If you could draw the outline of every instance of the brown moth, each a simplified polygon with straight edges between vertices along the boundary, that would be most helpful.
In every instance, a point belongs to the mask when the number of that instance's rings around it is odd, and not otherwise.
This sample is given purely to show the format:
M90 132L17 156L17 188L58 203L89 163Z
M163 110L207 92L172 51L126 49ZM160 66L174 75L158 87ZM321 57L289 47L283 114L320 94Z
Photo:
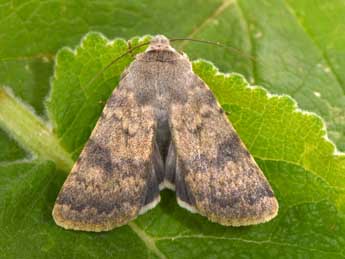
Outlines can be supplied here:
M239 226L263 223L275 217L278 211L278 203L267 180L243 144L207 85L192 71L191 63L185 54L181 54L171 47L169 41L166 37L159 35L152 39L148 48L144 53L137 55L135 60L122 75L121 81L108 100L100 118L78 160L73 167L58 196L53 211L53 216L56 224L67 229L90 231L106 231L125 224L158 204L160 200L160 190L166 188L176 190L177 202L182 207L205 216L211 221L228 226Z

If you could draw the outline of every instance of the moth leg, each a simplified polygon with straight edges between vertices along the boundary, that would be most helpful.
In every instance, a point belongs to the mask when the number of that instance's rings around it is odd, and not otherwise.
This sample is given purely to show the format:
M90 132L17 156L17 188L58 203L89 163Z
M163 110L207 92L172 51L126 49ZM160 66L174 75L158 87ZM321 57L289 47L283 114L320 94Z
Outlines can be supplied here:
M165 173L164 177L164 181L160 183L159 187L160 189L161 190L165 188L172 190L175 190L175 181L176 161L176 154L175 149L172 142L170 142L168 150L168 152L165 163L164 171Z
M144 204L143 202L143 207L140 209L139 214L143 214L149 210L155 207L160 201L160 193L156 170L155 166L153 166L151 176L147 184L147 189Z
M163 183L164 179L164 166L159 150L157 143L155 143L154 152L153 151L152 162L152 170L150 179L148 181L147 190L144 203L143 202L143 206L140 211L139 214L143 214L147 211L155 207L160 201L160 185Z
M152 163L153 161L154 171L154 175L156 175L158 185L161 185L163 183L164 179L164 163L157 143L156 141L153 154Z
M195 207L195 200L191 194L188 190L187 185L186 187L185 177L183 174L183 170L181 170L181 166L177 159L176 161L176 171L175 178L176 194L177 202L179 206L188 210L193 213L197 213L197 209Z
M187 190L186 184L184 180L184 176L182 175L182 171L176 157L176 151L173 143L170 142L168 153L165 164L165 176L164 180L160 185L160 189L168 188L176 191L176 196L178 204L182 207L194 213L196 212L195 206L194 208L195 203L191 197Z

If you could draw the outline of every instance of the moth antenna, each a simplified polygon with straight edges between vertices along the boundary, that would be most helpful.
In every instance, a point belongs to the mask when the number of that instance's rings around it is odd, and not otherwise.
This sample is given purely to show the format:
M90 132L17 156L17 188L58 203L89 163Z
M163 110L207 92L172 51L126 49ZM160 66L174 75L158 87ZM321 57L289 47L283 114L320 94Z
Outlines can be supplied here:
M235 52L244 57L253 61L262 63L252 56L248 55L244 53L240 49L217 42L207 40L188 38L173 38L168 40L171 42L178 41L190 41L194 42L207 44L212 45L226 49L231 52ZM131 47L129 43L129 50L119 56L112 61L103 68L97 72L97 73L90 81L86 86L87 87L91 85L99 76L107 70L114 64L121 59L127 55L133 52L134 50L144 46L150 44L150 41L139 44L139 45L132 47Z
M207 44L212 45L226 49L231 52L235 52L244 57L253 61L258 62L259 62L257 59L250 55L248 55L244 53L240 49L217 42L207 40L188 38L172 38L174 39L170 39L170 42L177 41L190 41L194 42Z
M97 78L114 64L121 59L127 55L133 52L134 50L144 46L150 44L150 42L145 42L133 47L132 48L130 44L129 46L129 50L122 54L116 58L103 68L97 72L97 73L86 86L86 88L92 84Z

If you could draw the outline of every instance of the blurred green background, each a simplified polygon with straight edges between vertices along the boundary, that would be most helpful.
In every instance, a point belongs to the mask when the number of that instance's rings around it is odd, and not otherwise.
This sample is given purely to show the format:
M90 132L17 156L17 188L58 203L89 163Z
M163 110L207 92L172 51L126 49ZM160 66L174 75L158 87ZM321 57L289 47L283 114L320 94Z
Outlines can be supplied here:
M135 36L163 34L170 38L185 37L215 41L239 49L233 52L210 45L187 42L178 42L173 46L186 52L192 60L201 58L211 61L223 72L236 72L244 75L251 84L263 86L271 93L287 94L294 98L301 109L315 113L322 117L326 124L329 137L341 152L345 150L345 2L341 0L324 1L318 0L269 0L121 1L75 1L54 0L44 1L33 0L29 1L0 1L0 85L10 87L15 95L31 106L36 114L48 119L44 101L50 91L55 59L58 50L65 46L75 48L87 32L94 31L100 32L110 39L121 37L127 39ZM0 258L220 258L344 258L345 230L344 186L341 172L345 172L345 167L338 166L339 182L326 169L329 164L322 164L314 173L312 164L305 168L299 163L257 159L273 186L282 208L280 216L272 223L246 228L226 228L210 223L201 217L190 214L177 206L173 193L164 191L162 202L158 207L135 222L143 235L133 234L133 227L125 226L109 233L93 234L65 231L55 226L50 214L57 193L65 177L52 162L34 160L30 162L24 161L30 155L0 128ZM330 159L343 164L344 157L329 155ZM154 244L162 253L154 252ZM286 128L294 126L287 123Z
M212 46L188 42L182 43L182 48L192 59L203 58L211 61L224 72L235 71L244 74L249 81L263 86L273 93L286 93L296 99L301 108L321 115L327 123L330 138L336 143L339 149L345 150L345 85L345 34L344 1L340 0L325 1L317 0L274 0L270 1L258 0L221 1L217 0L135 1L0 1L0 83L11 87L17 95L33 106L37 113L44 114L43 100L49 90L49 79L52 75L54 59L57 50L64 46L74 47L85 33L92 31L103 32L108 38L122 37L127 38L138 35L162 33L169 37L190 37L221 42L237 48L246 55L255 57L256 61ZM2 133L1 139L5 138Z

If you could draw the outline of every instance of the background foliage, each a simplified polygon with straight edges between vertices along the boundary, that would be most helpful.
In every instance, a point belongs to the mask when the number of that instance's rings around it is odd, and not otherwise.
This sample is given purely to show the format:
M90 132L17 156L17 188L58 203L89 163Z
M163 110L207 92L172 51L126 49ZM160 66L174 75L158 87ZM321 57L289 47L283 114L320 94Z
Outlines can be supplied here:
M0 126L6 130L0 132L0 223L1 227L0 254L7 258L105 257L137 258L158 257L179 258L240 256L245 257L344 257L343 251L345 234L344 179L345 157L333 154L334 148L324 137L324 128L321 120L313 115L298 112L293 101L286 97L270 97L262 88L248 88L244 79L237 75L226 77L216 72L213 66L202 61L194 63L194 69L210 86L229 115L232 122L270 181L280 203L280 215L270 223L246 228L224 228L177 207L173 192L165 191L160 205L131 224L107 233L95 234L65 231L55 226L50 214L58 191L66 175L66 167L77 157L123 68L131 61L131 56L123 60L86 89L82 88L98 70L127 48L126 42L120 40L110 44L98 34L88 35L75 53L65 48L56 56L58 49L64 46L76 47L84 34L90 31L98 31L110 38L162 33L170 37L191 37L216 41L239 48L243 54L232 53L216 47L180 41L176 46L188 53L191 59L202 58L212 61L221 71L242 73L250 83L263 86L271 93L288 94L296 100L300 108L317 113L326 123L329 137L340 150L345 150L345 97L344 93L345 39L344 3L340 0L330 2L305 0L267 1L174 1L174 5L161 1L4 1L0 3L0 84L7 86L43 119L42 125L50 132L47 138L49 145L40 151L32 144L38 139L41 128L37 128L37 134L30 135L30 127L19 136L7 123L12 118L18 121L25 117L38 120L31 110L14 100L14 107L23 107L23 113L15 113L5 108L5 100L12 100L5 90L0 93ZM62 165L51 155L60 150L66 162ZM9 135L24 141L19 146ZM37 155L30 161L22 159L31 157ZM131 42L137 45L138 37ZM49 131L48 123L54 131ZM45 100L51 90L50 98Z

